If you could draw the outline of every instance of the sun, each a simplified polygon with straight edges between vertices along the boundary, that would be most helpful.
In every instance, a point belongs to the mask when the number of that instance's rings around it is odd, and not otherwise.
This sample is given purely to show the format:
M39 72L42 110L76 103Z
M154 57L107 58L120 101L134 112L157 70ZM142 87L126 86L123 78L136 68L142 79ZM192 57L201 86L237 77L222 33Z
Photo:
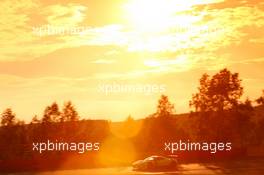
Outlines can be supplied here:
M178 0L129 0L124 6L125 13L126 19L126 26L131 35L134 36L132 41L129 45L129 50L134 51L142 51L159 52L159 51L180 49L183 43L189 42L190 36L194 35L191 30L181 32L185 29L194 28L194 24L199 18L188 13L189 8L191 10L194 3L198 3L193 0L180 1ZM155 65L157 63L150 63ZM175 41L176 36L177 40Z
M160 31L161 29L165 29L172 25L173 18L176 12L187 10L187 9L192 6L190 4L183 1L179 3L179 1L167 0L132 0L124 6L125 8L126 13L129 20L137 29L140 29L144 31Z
M125 8L128 18L133 25L138 28L143 30L158 29L165 26L168 20L172 14L171 15L171 10L169 6L165 3L161 1L157 0L158 1L144 0L134 0L126 4Z

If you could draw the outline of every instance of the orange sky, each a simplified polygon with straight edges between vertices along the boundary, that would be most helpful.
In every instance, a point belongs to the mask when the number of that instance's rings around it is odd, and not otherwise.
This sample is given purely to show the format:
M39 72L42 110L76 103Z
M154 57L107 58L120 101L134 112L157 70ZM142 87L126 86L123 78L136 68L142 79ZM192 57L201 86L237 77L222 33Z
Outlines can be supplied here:
M56 5L53 0L2 0L0 4L0 39L1 43L0 54L0 110L11 107L19 118L29 121L34 114L41 116L45 106L56 100L61 106L65 100L72 100L82 117L93 118L103 118L113 120L122 120L130 114L135 118L141 118L155 111L157 100L161 93L152 93L126 92L106 94L99 90L100 85L112 84L131 85L151 85L166 86L164 94L168 95L175 105L176 113L189 112L188 102L198 86L198 80L204 72L212 74L225 66L234 72L239 72L245 88L245 96L254 99L260 95L264 85L264 2L260 0L188 0L184 1L174 0L115 0L111 1L99 0L73 0L57 1ZM64 29L66 33L58 34L38 33L40 28L44 31L45 26ZM67 30L74 30L78 27L82 28L81 32L72 33Z

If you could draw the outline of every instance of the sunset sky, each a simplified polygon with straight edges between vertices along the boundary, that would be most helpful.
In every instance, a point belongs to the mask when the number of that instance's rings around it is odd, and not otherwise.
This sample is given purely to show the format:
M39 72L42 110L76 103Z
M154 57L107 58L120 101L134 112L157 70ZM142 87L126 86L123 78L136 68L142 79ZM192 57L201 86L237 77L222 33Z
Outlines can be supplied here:
M62 1L44 0L0 0L0 110L11 107L19 118L28 122L36 114L41 117L45 106L55 101L61 106L66 100L71 100L83 118L118 120L123 120L130 114L135 118L142 118L154 112L160 93L153 93L149 94L128 92L105 94L99 90L99 85L114 84L166 85L165 93L175 105L176 112L181 113L190 111L188 103L193 93L197 91L198 81L202 74L206 72L212 74L225 67L234 72L239 72L245 88L244 98L248 97L254 99L261 95L261 91L264 87L264 0L258 0L111 0L66 0ZM41 36L33 31L48 26L55 28L73 29L80 28L85 29L78 33L50 34L43 32Z

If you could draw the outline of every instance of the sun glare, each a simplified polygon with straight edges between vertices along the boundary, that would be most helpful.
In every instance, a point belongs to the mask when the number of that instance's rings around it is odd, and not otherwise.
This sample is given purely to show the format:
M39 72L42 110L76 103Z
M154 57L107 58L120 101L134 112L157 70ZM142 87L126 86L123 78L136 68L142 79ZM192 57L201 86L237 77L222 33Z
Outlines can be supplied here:
M184 1L170 0L131 0L129 3L125 4L125 12L127 17L129 21L133 26L134 27L141 30L151 32L159 31L163 29L166 29L172 25L175 25L175 20L180 20L174 17L176 17L180 15L181 18L182 14L177 14L177 12L183 12L191 9L193 5L201 4L205 1L198 1L188 0ZM180 21L182 23L186 23L185 18L183 21L182 17ZM189 19L188 17L187 21L187 23Z
M175 65L179 67L182 66L186 66L188 64L188 60L186 56L182 55L184 56L179 56L178 58L169 60L146 60L144 61L144 65L148 67L162 67L166 66Z
M190 42L191 38L197 35L196 29L198 28L197 24L201 19L201 17L190 14L190 11L194 5L205 3L205 0L187 0L183 2L176 0L157 0L153 1L149 0L130 0L125 6L125 13L127 17L128 26L132 26L133 33L141 37L131 44L130 50L138 50L155 51L168 50L172 49L171 45L176 46L176 50L184 43ZM174 37L178 37L176 41L174 41ZM214 0L207 0L207 3ZM157 64L151 63L152 66Z
M152 29L152 30L161 28L162 27L166 27L167 24L169 19L170 19L173 14L173 10L174 10L168 3L164 3L164 1L160 0L153 1L149 0L134 0L124 6L129 19L137 28L139 28L143 30L147 30Z

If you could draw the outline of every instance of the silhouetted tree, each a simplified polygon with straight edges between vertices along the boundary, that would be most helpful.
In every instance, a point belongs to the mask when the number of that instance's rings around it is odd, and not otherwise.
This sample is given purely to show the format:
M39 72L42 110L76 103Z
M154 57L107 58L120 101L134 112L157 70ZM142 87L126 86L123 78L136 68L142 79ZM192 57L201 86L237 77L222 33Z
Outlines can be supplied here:
M11 126L16 124L15 114L13 112L11 108L6 108L8 109L4 110L1 116L1 125L4 126Z
M225 141L243 136L245 130L249 128L249 116L251 103L249 99L245 102L242 102L239 100L243 93L243 88L241 85L241 81L238 73L231 73L228 69L223 69L211 77L205 73L200 80L200 86L198 89L198 93L194 94L190 103L190 108L194 107L195 111L194 116L198 116L193 118L193 124L192 124L198 139L200 140ZM236 123L243 123L243 126L237 126Z
M69 101L65 103L64 106L61 116L60 120L61 122L70 121L77 121L79 120L79 116L78 113L75 108L71 102L72 101Z
M169 98L168 100L168 96L162 95L161 96L158 102L157 110L156 115L159 117L170 116L174 111L174 105L170 103Z
M20 120L18 119L15 124L18 125L23 126L21 125L25 125L25 121L24 120Z
M252 111L253 110L254 110L252 103L252 101L247 97L245 101L239 104L239 109L243 109Z
M52 122L50 114L50 106L47 106L44 111L43 117L42 120L43 123L47 123Z
M229 122L229 129L232 130L233 130L233 134L234 134L237 141L240 145L245 147L248 144L250 144L251 137L253 136L254 132L252 129L253 128L253 124L250 119L251 116L253 116L254 109L252 105L252 101L248 98L243 102L242 102L235 108L230 111Z
M262 90L262 96L257 99L256 100L257 104L262 105L264 105L264 90Z
M135 142L140 152L148 153L149 154L154 152L158 154L163 154L159 151L163 150L162 147L161 143L167 142L171 140L174 140L179 138L179 136L177 132L178 128L176 127L177 121L176 123L177 118L175 117L170 117L174 112L174 105L169 101L168 96L162 95L161 96L159 100L158 99L157 111L144 120L136 137L135 138Z
M196 112L219 111L227 110L230 109L235 106L239 103L238 99L242 96L243 92L243 87L241 87L241 81L239 78L239 74L237 73L232 73L228 70L226 69L221 70L221 71L210 78L210 76L206 74L204 74L200 80L200 86L198 89L198 93L194 94L191 101L190 102L190 107L194 107Z
M36 114L32 119L31 122L33 124L40 123L41 122L38 118Z
M51 106L47 106L44 111L44 114L42 120L43 123L55 122L59 122L60 120L60 113L58 105L55 101Z
M135 121L134 120L132 116L130 115L126 118L125 122L127 123L131 123Z

